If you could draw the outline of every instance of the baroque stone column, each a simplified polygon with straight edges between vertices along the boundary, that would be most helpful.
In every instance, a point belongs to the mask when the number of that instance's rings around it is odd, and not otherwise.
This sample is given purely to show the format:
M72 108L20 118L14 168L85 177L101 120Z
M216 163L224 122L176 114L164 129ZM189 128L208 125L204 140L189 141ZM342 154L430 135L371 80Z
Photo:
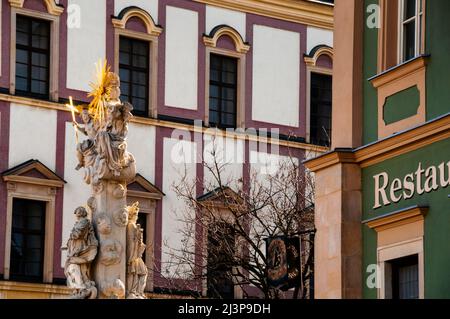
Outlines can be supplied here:
M81 115L84 125L75 124L79 131L87 135L88 139L78 144L77 149L79 162L77 169L83 168L85 182L91 186L92 193L86 204L91 212L92 222L98 241L98 252L92 266L92 276L98 291L97 298L124 298L126 294L126 270L127 264L126 255L127 239L128 209L126 205L126 185L136 176L136 167L134 158L127 150L126 140L132 107L130 103L120 103L120 80L116 74L109 71L104 89L108 94L104 102L97 105L94 111L83 110Z

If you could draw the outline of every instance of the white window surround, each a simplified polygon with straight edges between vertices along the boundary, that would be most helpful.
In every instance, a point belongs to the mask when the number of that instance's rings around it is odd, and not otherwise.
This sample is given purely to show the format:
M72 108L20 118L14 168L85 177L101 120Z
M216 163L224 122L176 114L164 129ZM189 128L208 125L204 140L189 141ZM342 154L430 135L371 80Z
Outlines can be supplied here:
M59 83L59 62L60 16L63 12L64 8L56 5L53 0L44 0L48 12L46 13L23 8L23 0L9 0L11 8L10 53L10 94L15 95L15 82L16 72L15 68L16 60L16 18L17 14L46 20L50 22L50 51L49 84L49 99L53 101L58 101L59 95L58 89Z
M148 115L153 118L157 118L157 112L158 64L158 39L163 30L155 24L153 18L145 11L139 8L132 8L127 10L125 14L120 18L114 18L111 20L115 30L114 39L114 71L118 73L119 71L119 56L120 36L122 36L139 40L146 41L149 43L150 55L149 80L149 90L148 94L149 96ZM146 33L134 31L126 28L127 21L134 17L138 18L146 25Z
M424 32L425 18L424 9L426 4L426 0L416 0L415 15L407 19L405 19L406 0L400 0L399 7L399 18L398 35L399 33L398 42L398 58L399 64L406 62L405 55L405 42L404 33L405 25L409 23L415 23L415 52L414 57L416 57L423 53L424 53L424 39L425 37Z

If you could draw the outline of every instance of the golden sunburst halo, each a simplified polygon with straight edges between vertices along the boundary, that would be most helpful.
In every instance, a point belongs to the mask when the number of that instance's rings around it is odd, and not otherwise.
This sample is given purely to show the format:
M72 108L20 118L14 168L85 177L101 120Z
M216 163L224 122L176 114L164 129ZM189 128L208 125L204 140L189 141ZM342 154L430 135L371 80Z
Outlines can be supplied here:
M102 61L101 58L98 63L95 64L96 70L95 78L95 82L91 82L90 86L93 90L88 94L88 98L92 97L92 101L90 103L88 107L89 113L93 118L94 122L96 122L100 125L104 123L105 119L106 111L106 102L109 100L111 88L110 87L110 77L107 75L110 71L110 67L107 62L107 60Z

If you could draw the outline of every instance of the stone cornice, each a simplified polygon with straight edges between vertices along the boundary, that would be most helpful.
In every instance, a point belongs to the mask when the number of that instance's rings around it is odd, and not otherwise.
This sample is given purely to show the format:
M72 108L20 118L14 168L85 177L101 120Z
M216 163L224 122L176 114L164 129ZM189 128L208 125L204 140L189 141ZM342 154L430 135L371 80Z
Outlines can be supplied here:
M320 153L324 153L328 151L327 147L320 146L292 141L288 141L279 139L274 139L262 137L258 137L250 134L233 132L215 131L213 133L219 137L235 138L241 140L257 141L263 143L278 145L295 149L301 149L312 152ZM67 112L71 111L62 104L43 100L39 100L26 97L23 97L6 94L0 94L0 101L3 101L30 106L50 109ZM192 125L188 124L183 124L169 121L140 117L134 117L130 122L161 127L185 130L207 134L211 134L213 130L203 127L199 129Z
M228 9L240 11L279 19L318 27L333 30L334 21L333 6L302 0L193 0L195 1Z
M364 221L362 223L367 225L368 227L377 231L378 232L391 228L397 227L402 225L420 220L423 220L425 216L428 212L428 207L420 207L416 206L414 207L410 207L405 209Z
M368 145L354 150L347 149L342 151L338 149L332 152L327 153L319 157L304 162L307 168L314 172L319 171L323 169L339 163L356 163L364 168L418 149L450 137L450 113L449 113L437 119L420 126Z

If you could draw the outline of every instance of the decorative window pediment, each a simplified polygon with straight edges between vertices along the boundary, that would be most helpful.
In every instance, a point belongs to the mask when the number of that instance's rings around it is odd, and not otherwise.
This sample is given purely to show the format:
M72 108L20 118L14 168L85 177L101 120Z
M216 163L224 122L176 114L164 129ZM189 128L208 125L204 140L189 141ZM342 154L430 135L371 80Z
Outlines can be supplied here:
M66 182L59 176L38 160L32 159L16 166L5 171L1 174L5 182L18 182L30 184L50 186L53 187L62 187Z
M64 11L64 7L58 4L53 0L43 0L49 14L60 16ZM10 5L13 7L19 8L23 8L24 2L24 0L9 0Z
M235 50L239 53L246 53L250 50L250 45L242 39L241 35L233 28L229 26L225 25L220 25L211 30L209 35L203 35L203 41L206 46L213 47L217 47L218 40L223 36L228 36L233 41L235 46Z
M157 200L161 200L165 194L157 187L152 183L139 174L136 174L136 178L127 185L128 191L128 196L147 198Z
M159 26L156 25L153 19L149 13L142 9L138 7L134 6L129 7L125 8L120 12L118 16L113 18L112 21L114 27L121 29L126 29L127 22L132 18L135 17L139 18L145 25L147 30L147 33L154 36L158 36L162 33L163 29Z

